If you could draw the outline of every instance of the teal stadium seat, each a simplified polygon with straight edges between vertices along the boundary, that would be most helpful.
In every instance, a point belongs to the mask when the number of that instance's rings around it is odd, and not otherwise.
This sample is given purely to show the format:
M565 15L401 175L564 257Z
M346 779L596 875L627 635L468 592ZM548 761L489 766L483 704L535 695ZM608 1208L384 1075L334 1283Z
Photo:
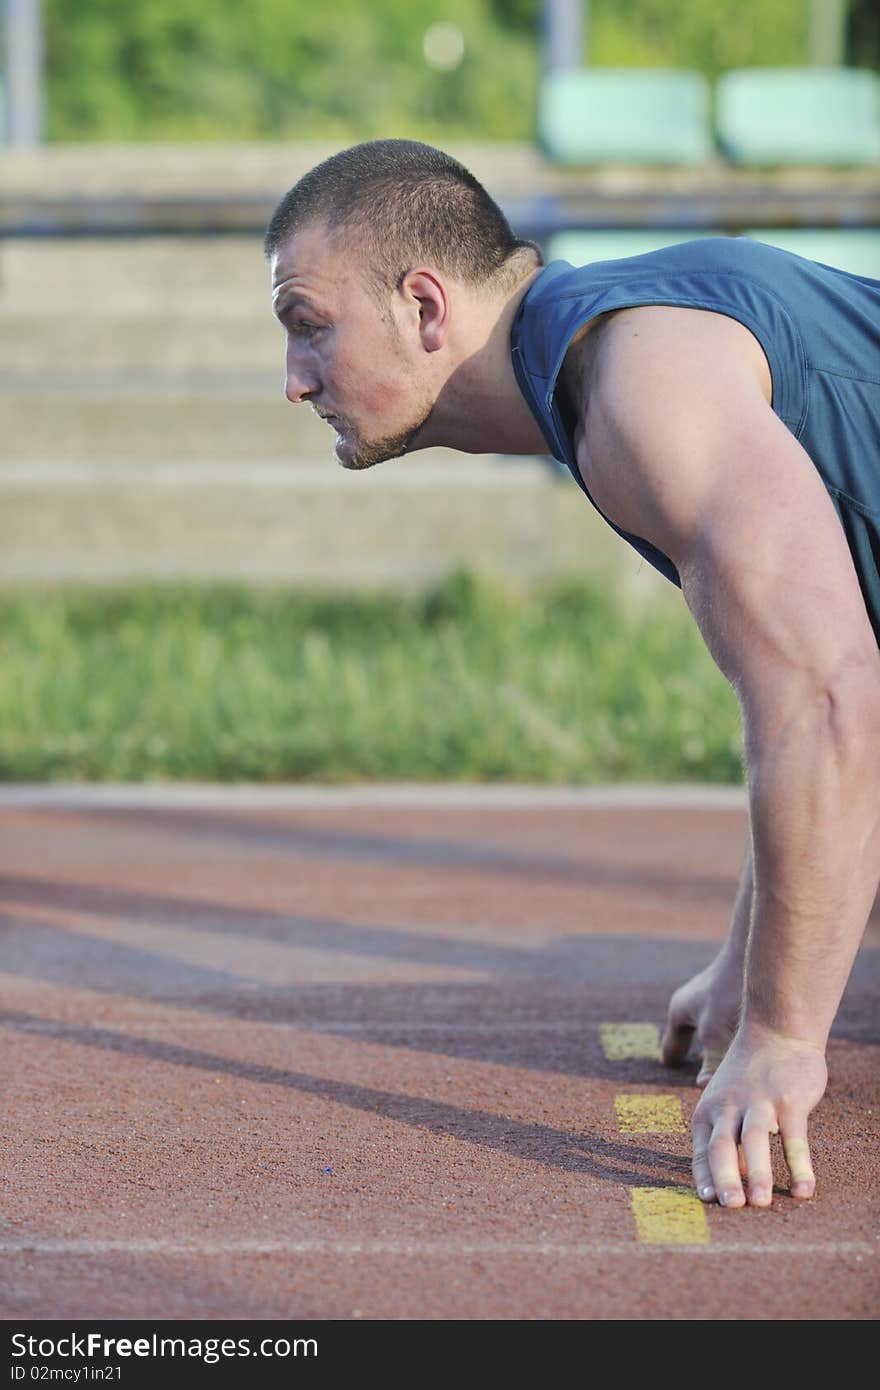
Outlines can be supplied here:
M537 137L539 146L547 158L560 165L583 165L605 163L688 165L703 163L712 152L708 81L700 74L686 71L629 69L571 69L548 75L541 82L538 99Z
M747 235L754 239L778 247L809 259L860 275L880 280L880 228L842 228L838 229L808 228L782 229L750 229Z
M637 228L616 230L561 231L550 236L545 247L545 260L562 259L576 266L585 265L591 262L639 255L668 246L689 241L696 238L722 234L713 230L695 229L689 231Z
M736 69L720 76L716 90L716 128L721 148L728 161L740 165L819 164L834 165L865 165L880 161L880 78L867 69L829 68L780 69Z

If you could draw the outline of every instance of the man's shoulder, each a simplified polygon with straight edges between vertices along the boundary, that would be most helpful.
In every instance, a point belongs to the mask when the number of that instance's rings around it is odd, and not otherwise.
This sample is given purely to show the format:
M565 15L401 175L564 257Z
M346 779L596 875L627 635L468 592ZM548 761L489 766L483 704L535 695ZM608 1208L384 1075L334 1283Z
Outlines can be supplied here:
M570 349L579 347L596 323L604 323L624 310L664 304L735 312L741 298L754 299L754 288L733 289L750 278L768 288L773 282L773 267L767 259L774 249L736 238L709 237L658 249L639 255L576 266L564 260L552 260L535 279L524 297L514 326L513 345L522 351L527 365L541 378L553 381Z
M780 259L796 259L774 247L745 237L710 236L694 238L629 256L596 260L578 264L562 259L554 259L548 262L529 288L526 298L529 307L536 309L559 305L573 297L622 283L636 284L652 278L696 274L771 272L777 267Z
M674 384L676 363L688 369L681 379L680 407L684 408L699 379L694 369L699 364L710 378L717 369L727 372L731 390L748 390L756 382L768 404L772 404L772 375L762 344L744 323L722 312L697 308L648 304L613 309L587 321L571 341L561 372L574 412L583 416L599 388L620 373L631 374L630 389L658 410L668 408L669 373L653 371L659 358L670 370ZM742 374L729 372L732 364L741 366Z
M675 535L687 529L687 499L713 489L719 467L729 467L730 452L737 449L737 429L748 420L752 443L764 437L773 444L776 421L770 406L769 372L760 344L740 322L710 311L652 305L623 309L607 318L576 348L573 360L583 368L580 378L581 399L571 393L577 423L573 440L577 467L600 508L626 530L645 537L675 558Z

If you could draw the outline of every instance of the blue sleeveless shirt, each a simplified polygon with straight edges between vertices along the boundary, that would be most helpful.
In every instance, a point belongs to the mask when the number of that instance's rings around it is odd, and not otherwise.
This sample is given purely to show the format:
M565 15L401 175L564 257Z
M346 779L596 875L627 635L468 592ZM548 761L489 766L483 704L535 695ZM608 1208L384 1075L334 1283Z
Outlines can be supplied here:
M641 305L668 305L717 311L744 323L763 346L772 378L772 408L803 446L819 472L842 523L874 630L880 643L880 280L858 276L746 238L708 237L623 259L598 262L577 268L562 260L551 261L534 281L521 302L511 328L512 362L517 382L555 458L564 463L592 503L575 461L572 439L556 397L557 378L572 337L587 320L612 310ZM646 540L623 530L597 509L610 526L679 588L680 578L671 560Z

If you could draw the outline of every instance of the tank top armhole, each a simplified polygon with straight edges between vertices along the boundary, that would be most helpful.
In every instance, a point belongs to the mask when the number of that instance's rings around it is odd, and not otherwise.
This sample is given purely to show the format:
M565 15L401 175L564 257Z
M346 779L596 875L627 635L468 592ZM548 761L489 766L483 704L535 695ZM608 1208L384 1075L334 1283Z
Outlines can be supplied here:
M657 306L692 308L721 314L738 322L752 334L763 352L771 382L771 408L796 435L802 430L806 412L806 356L800 335L785 307L773 292L749 277L737 273L735 280L740 285L747 285L750 293L765 297L774 313L784 320L792 349L797 355L796 373L792 371L792 366L781 361L778 345L773 343L773 331L745 306L706 294L664 294L649 290L640 295L632 287L618 286L597 296L591 308L591 318L627 308ZM583 327L585 320L575 329L564 348L552 376L554 397L557 376L572 340ZM731 272L715 272L720 280Z
M802 427L805 404L792 413L798 418L791 420L774 404L781 394L783 406L790 408L792 391L770 341L771 335L758 319L743 306L718 301L709 296L645 294L641 296L622 288L600 296L592 307L590 318L625 308L659 306L691 308L723 314L742 324L757 341L764 355L771 381L771 407L795 433ZM552 422L567 444L563 461L593 507L610 527L656 569L680 589L681 583L677 569L669 557L646 539L625 531L603 512L592 497L577 467L573 446L573 437L562 412L557 394L557 383L562 364L571 342L584 325L585 319L575 328L564 346L552 376L552 387L548 393ZM750 286L767 295L779 313L781 306L770 292L750 281ZM797 333L802 380L806 373L803 348ZM796 334L788 314L785 319Z

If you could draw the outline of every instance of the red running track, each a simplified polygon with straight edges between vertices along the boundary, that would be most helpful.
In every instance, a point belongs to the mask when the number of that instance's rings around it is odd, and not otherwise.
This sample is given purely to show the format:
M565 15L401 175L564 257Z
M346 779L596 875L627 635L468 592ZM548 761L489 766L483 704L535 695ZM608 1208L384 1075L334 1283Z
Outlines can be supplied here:
M602 1022L662 1022L670 990L708 961L729 922L747 821L739 794L623 795L528 795L502 789L304 793L85 788L5 789L0 796L3 937L0 1010L4 1051L0 1313L3 1318L873 1319L880 1290L878 1170L880 938L874 913L829 1045L830 1087L811 1124L819 1193L807 1204L778 1191L769 1210L707 1208L705 1241L644 1244L633 1216L631 1191L690 1185L688 1133L621 1134L614 1099L623 1093L679 1098L686 1123L697 1097L693 1068L671 1072L652 1059L607 1060L599 1038Z

